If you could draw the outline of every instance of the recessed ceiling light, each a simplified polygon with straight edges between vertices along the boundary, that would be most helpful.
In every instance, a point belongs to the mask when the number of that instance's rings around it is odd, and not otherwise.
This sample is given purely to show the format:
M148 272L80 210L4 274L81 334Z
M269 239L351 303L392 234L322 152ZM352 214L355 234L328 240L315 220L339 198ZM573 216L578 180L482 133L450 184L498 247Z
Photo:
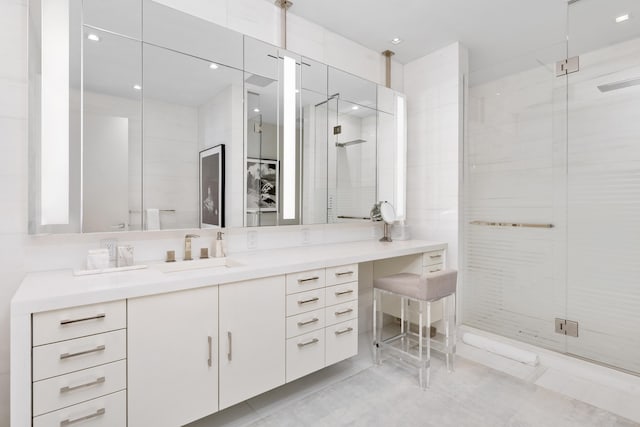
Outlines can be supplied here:
M98 35L91 33L89 35L88 33L87 39L91 41L98 42L100 41L100 37Z
M136 84L136 85L133 86L133 89L136 90L141 90L142 88L141 86Z
M257 113L261 112L260 111L260 109L258 108L254 108L253 111Z
M358 110L359 108L359 106L355 105L353 107L352 105L352 110Z
M620 23L628 20L630 16L628 15L630 14L626 14L616 17L615 21L616 23Z
M391 43L395 45L400 44L403 40L397 37L391 40Z
M213 63L212 62L209 66L210 69L214 69L214 70L219 68L218 64Z
M501 94L502 93L498 92L497 91L496 96L500 96Z

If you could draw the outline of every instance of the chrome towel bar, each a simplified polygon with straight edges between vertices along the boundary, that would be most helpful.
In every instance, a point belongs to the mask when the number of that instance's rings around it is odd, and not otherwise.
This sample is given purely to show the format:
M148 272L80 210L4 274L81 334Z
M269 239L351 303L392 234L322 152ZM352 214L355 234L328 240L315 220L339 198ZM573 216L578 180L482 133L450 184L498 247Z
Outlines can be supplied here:
M555 226L552 224L546 224L524 223L516 223L500 222L480 221L476 220L469 223L475 225L493 226L500 227L509 227L532 228L552 228Z

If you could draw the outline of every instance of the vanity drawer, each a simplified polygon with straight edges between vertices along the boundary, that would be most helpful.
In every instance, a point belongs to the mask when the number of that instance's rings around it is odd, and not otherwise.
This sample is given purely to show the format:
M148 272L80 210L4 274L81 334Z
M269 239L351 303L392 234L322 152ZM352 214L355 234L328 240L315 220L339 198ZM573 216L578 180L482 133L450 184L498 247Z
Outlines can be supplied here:
M126 405L126 390L115 393L65 408L60 410L33 418L33 427L62 427L66 426L99 427L126 427L127 416Z
M286 326L287 338L291 338L303 334L319 329L324 328L325 324L325 313L323 308L312 312L304 313L294 316L288 317L286 321Z
M33 348L33 382L56 376L112 362L126 358L126 330L120 330L41 346Z
M326 278L327 286L330 286L338 284L346 283L358 280L358 264L351 264L347 265L335 267L331 267L326 269Z
M41 345L114 330L126 328L126 300L70 308L34 314L32 318L33 328L33 346Z
M358 300L348 302L344 303L325 308L325 321L327 326L330 326L342 322L353 319L357 319L358 315Z
M325 269L319 269L289 274L286 275L286 290L287 294L297 293L320 288L325 287Z
M315 371L322 369L325 365L325 333L324 328L316 331L287 340L286 349L286 381L289 382Z
M338 304L349 301L354 300L358 298L358 282L349 282L351 283L341 284L335 286L327 287L325 291L325 300L327 306Z
M433 251L424 253L423 256L423 266L427 266L437 264L442 264L444 261L444 250L440 250L436 251Z
M122 390L126 388L126 362L124 360L40 381L33 383L33 416L39 415L111 393Z
M442 264L432 264L434 265L423 266L424 273L427 275L434 274L440 272L444 270L444 265Z
M356 319L330 326L325 329L326 345L326 354L325 361L327 366L331 365L345 359L356 355L358 351L358 324L357 319Z
M316 310L320 308L324 308L325 302L325 288L289 295L287 296L286 311L286 316L293 316L298 314Z

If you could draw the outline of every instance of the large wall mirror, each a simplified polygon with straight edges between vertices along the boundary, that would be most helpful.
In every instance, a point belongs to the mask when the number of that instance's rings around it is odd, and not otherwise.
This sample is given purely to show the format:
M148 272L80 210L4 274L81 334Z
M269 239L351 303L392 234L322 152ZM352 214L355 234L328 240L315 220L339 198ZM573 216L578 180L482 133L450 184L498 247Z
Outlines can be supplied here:
M93 232L318 224L367 220L371 206L380 199L398 203L399 177L398 129L402 120L396 107L401 95L364 79L235 32L156 1L34 0L30 5L30 170L29 223L30 233Z

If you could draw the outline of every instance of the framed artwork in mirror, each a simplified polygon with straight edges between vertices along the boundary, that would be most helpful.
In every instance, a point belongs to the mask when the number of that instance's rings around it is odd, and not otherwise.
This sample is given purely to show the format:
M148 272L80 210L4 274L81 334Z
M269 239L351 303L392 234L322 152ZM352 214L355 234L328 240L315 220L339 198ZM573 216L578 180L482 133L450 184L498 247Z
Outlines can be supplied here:
M247 158L247 162L246 169L247 173L246 177L247 183L247 212L278 212L278 161L252 158Z
M199 204L200 228L211 228L224 227L224 178L225 174L224 153L224 143L216 146L200 151L199 156Z

